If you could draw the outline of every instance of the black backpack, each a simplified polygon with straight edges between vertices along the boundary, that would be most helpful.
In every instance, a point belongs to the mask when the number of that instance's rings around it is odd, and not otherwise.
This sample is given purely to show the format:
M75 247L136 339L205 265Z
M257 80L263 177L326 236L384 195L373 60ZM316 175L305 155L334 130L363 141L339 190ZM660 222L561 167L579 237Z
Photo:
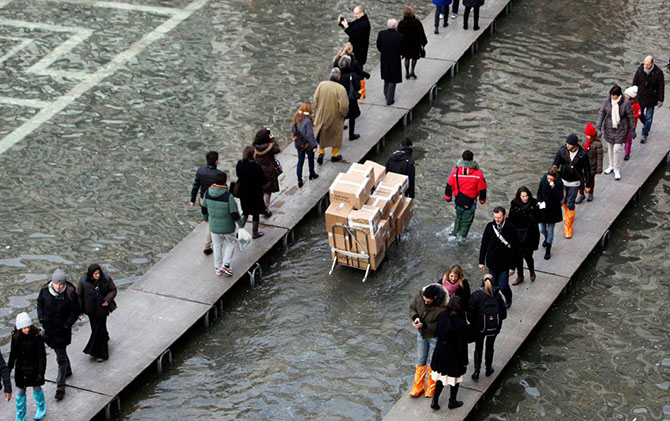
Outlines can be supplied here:
M496 297L499 291L495 290L493 297L482 291L485 298L481 302L479 311L482 322L480 326L480 332L486 336L495 335L499 333L501 326L500 312L499 303Z

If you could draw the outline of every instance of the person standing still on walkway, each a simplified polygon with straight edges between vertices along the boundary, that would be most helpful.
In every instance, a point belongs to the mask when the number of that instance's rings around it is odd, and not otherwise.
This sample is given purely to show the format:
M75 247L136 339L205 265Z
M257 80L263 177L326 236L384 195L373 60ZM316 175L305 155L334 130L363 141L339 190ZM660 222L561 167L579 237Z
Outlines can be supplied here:
M467 237L471 225L474 219L474 215L476 210L477 198L482 206L486 201L486 194L487 184L478 164L474 159L474 155L471 151L467 150L462 153L462 159L458 161L456 166L450 175L445 188L445 200L450 203L453 195L455 198L455 220L452 235L459 236L463 238Z
M512 304L512 291L509 285L509 276L514 275L516 264L517 266L519 252L518 245L518 238L516 228L507 220L505 208L498 206L493 209L493 221L489 222L485 228L482 238L479 256L479 268L483 270L488 269L488 273L492 275L494 280L494 286L500 289L505 298L506 308L509 308Z
M464 273L460 265L456 264L449 267L441 279L441 283L445 288L448 294L448 297L458 296L462 299L464 307L467 307L470 298L471 292L468 280L465 278Z
M206 166L201 167L197 170L194 182L191 191L190 206L194 207L197 200L199 201L207 190L213 183L216 175L221 171L217 169L219 154L215 151L209 151L206 155ZM205 244L203 251L206 256L212 253L212 243L210 231L207 229ZM203 215L206 210L201 205L201 211Z
M400 174L408 176L408 187L405 195L413 199L415 196L415 164L412 157L413 147L411 140L406 137L401 144L401 148L392 153L387 159L386 164L386 171Z
M414 10L408 6L403 10L403 18L398 25L398 32L404 35L404 39L402 55L404 58L404 62L407 79L411 78L416 79L417 77L415 70L417 62L421 57L425 57L425 50L424 48L428 43L423 26L421 21L415 17ZM447 17L444 22L448 22Z
M252 216L252 225L253 229L252 238L255 239L260 237L264 234L259 231L260 219L260 214L265 213L266 211L263 195L263 186L267 181L262 168L254 161L254 153L255 149L251 146L244 147L242 160L238 161L236 167L236 171L238 187L238 196L240 200L243 213L242 221L242 225L245 225L249 216Z
M623 97L621 88L615 84L609 91L609 96L601 105L598 112L596 127L598 134L602 133L605 140L608 144L608 155L609 165L603 174L609 174L613 172L616 180L621 180L620 170L623 146L627 139L630 130L633 129L633 115L631 103Z
M387 29L379 32L376 42L377 48L380 52L380 72L381 78L384 82L383 88L386 104L390 106L395 103L395 96L396 84L402 83L402 63L401 56L404 46L404 36L397 31L398 23L397 19L389 19L387 22Z
M67 281L65 272L60 269L55 269L51 281L42 287L37 298L37 308L38 318L44 329L44 342L54 350L58 366L57 387L55 399L59 400L63 399L65 392L66 378L72 375L72 371L66 348L71 343L72 327L81 313L79 300L74 285Z
M347 41L340 50L335 56L333 60L333 67L339 67L339 61L341 57L345 56L349 56L351 60L350 64L350 68L353 72L357 74L361 80L370 78L370 74L364 71L361 66L353 52L353 47L351 43Z
M306 155L307 156L309 175L309 180L317 179L319 175L315 172L314 163L314 155L318 148L318 144L314 135L313 120L313 110L310 102L304 102L295 113L291 122L291 127L294 143L298 156L297 173L298 187L302 189L303 183L302 173Z
M542 245L545 250L544 260L549 260L551 256L551 251L554 235L554 230L555 224L563 220L562 210L562 206L565 196L565 192L563 183L556 168L552 167L547 173L543 175L538 187L537 196L539 212L539 228L544 238Z
M440 17L443 17L443 27L448 27L448 16L449 6L452 2L452 0L432 0L432 2L435 6L434 25L434 33L439 35L439 25ZM454 0L457 2L459 0Z
M112 279L109 275L103 272L101 267L97 264L91 264L88 268L87 273L80 278L77 288L77 293L79 300L82 313L88 316L91 328L91 335L87 344L83 351L85 353L96 359L97 362L103 362L109 358L108 341L109 343L109 335L106 324L108 315L117 308L114 300L117 294L117 288Z
M269 218L272 214L270 210L271 194L279 191L279 186L278 177L283 172L275 156L275 155L281 152L279 145L274 138L273 134L269 128L262 128L256 134L252 146L255 148L254 157L255 162L262 168L266 178L266 182L263 187L264 197L263 195L266 210L263 217Z
M484 5L485 1L483 0L463 0L463 4L465 8L464 15L464 20L463 27L466 31L468 28L468 22L471 9L474 9L474 21L473 30L476 31L480 29L479 24L479 11L480 7Z
M46 400L42 386L45 384L45 376L47 360L44 340L38 328L34 326L28 313L22 312L17 315L14 329L12 333L10 355L8 363L9 370L15 369L15 382L17 389L15 405L17 414L16 421L25 421L27 409L26 400L26 388L32 387L37 409L33 419L38 420L44 419L46 415ZM7 391L5 397L7 398Z
M638 86L631 86L624 91L624 98L630 102L633 114L633 128L629 132L625 145L625 150L624 161L629 161L632 148L632 142L636 135L636 129L638 120L641 116L641 109L637 99Z
M466 308L460 296L453 296L448 302L446 311L442 312L437 320L437 343L431 360L432 378L436 383L435 390L431 404L431 409L440 410L439 397L445 385L450 385L450 396L448 404L448 409L454 409L462 406L464 402L456 400L460 383L463 381L463 375L467 372L468 358L468 346L469 330L465 314Z
M0 375L2 378L2 383L0 386L0 390L4 385L4 396L7 401L11 400L12 389L11 384L11 375L10 377L11 372L5 361L5 359L0 351Z
M460 0L453 0L451 17L452 19L456 19L458 14L459 8ZM446 18L446 14L445 12L445 16Z
M360 135L355 133L355 126L356 118L361 114L358 102L360 96L359 92L361 88L361 81L358 75L352 71L350 66L351 62L351 58L345 55L341 57L338 63L338 67L341 71L341 75L339 80L340 84L344 87L347 92L348 100L348 112L346 118L348 119L349 129L349 141L353 141L361 137Z
M209 225L212 235L215 272L218 276L225 274L228 276L233 276L233 272L230 266L234 251L237 244L237 240L235 235L236 225L243 229L244 224L239 214L236 202L228 190L226 185L227 177L225 173L217 174L215 182L208 190L203 198L203 206L207 208L209 221Z
M414 381L413 386L410 392L410 396L417 397L424 393L424 397L432 397L435 389L435 383L431 378L429 373L426 381L426 376L428 367L427 363L433 352L437 341L436 336L437 318L446 308L448 300L448 295L444 287L438 283L434 283L426 286L418 293L410 305L410 318L412 321L412 325L417 331L417 356Z
M638 99L641 109L643 125L641 143L646 143L652 124L655 107L660 107L663 105L665 84L664 83L664 76L662 70L654 64L654 57L650 55L645 58L643 63L639 66L634 75L632 85L638 86Z
M538 249L540 236L539 227L539 211L538 202L533 196L531 192L526 186L522 186L517 192L510 205L509 222L516 228L519 245L518 261L516 265L517 273L517 277L512 283L512 285L518 285L524 281L524 260L527 263L531 282L535 281L536 277L533 255L534 251Z
M330 80L320 82L314 94L314 105L316 108L316 116L314 124L314 131L319 147L319 155L317 159L317 164L322 165L325 155L325 148L331 147L331 162L341 161L342 157L339 153L342 142L344 122L348 114L349 100L346 89L339 82L341 74L340 68L332 68L330 75Z
M354 54L362 69L367 61L368 50L369 46L369 39L371 28L369 20L362 6L356 6L353 10L355 20L350 23L345 19L340 17L338 19L338 24L344 28L344 32L349 36L349 41L352 45Z
M592 201L594 197L595 175L603 173L603 149L602 142L594 126L589 122L588 122L584 132L586 138L583 150L587 152L589 160L590 172L589 182L582 188L581 186L578 195L575 201L576 205L580 203L586 198L587 202Z
M565 212L564 217L564 237L568 239L572 238L573 232L575 213L575 203L579 190L590 183L590 165L587 153L580 147L577 135L571 133L566 139L566 144L559 148L553 162L553 166L557 168L564 185L565 191L563 206Z
M471 378L475 381L479 380L482 358L482 352L484 352L485 374L488 378L494 371L492 364L494 353L494 345L496 338L500 331L502 326L502 322L507 316L507 312L503 298L498 289L494 289L493 285L494 279L492 275L487 274L482 277L481 288L473 292L469 305L468 312L468 319L474 332L475 339L474 362L474 370Z

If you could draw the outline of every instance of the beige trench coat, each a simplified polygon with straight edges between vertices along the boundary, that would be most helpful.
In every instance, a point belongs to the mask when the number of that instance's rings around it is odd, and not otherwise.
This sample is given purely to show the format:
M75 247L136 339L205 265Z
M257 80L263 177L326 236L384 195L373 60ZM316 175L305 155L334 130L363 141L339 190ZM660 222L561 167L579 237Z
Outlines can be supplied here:
M341 147L343 134L343 124L348 112L348 105L349 101L346 89L342 85L337 82L331 81L323 81L318 86L314 95L314 106L316 107L315 126L314 133L318 140L321 148L334 147Z

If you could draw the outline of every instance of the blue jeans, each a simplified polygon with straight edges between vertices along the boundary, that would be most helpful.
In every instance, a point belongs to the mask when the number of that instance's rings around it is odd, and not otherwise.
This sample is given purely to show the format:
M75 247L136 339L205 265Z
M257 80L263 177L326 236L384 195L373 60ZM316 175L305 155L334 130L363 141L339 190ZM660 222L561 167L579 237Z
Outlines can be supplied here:
M655 107L656 106L652 106L650 107L642 108L641 111L642 116L644 116L643 121L643 126L642 135L647 137L649 133L651 128Z
M308 165L310 176L315 175L314 166L314 153L311 145L307 150L303 151L297 149L298 156L297 173L297 177L300 182L302 179L302 172L305 159L305 155L307 155L308 161Z
M505 299L507 309L511 306L512 302L512 291L509 285L509 274L508 270L497 271L489 268L489 272L494 278L495 282L494 286L500 289Z
M539 227L541 233L545 238L547 244L551 244L553 243L554 231L555 223L541 223L540 222Z
M569 210L574 210L575 208L575 201L577 196L579 192L579 187L565 187L566 196L565 203Z
M429 357L431 357L436 345L437 338L423 339L420 332L417 329L417 356L416 365L423 366L427 364Z
M448 22L448 15L447 17L448 10L448 6L434 6L436 7L434 21L434 26L437 28L439 25L440 18L440 14L444 14L444 20Z

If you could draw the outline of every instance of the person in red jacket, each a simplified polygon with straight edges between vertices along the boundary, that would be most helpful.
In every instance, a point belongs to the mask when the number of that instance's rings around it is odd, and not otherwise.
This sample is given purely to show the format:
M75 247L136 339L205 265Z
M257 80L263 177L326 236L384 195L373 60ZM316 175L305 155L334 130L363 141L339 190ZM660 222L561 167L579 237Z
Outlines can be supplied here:
M457 165L452 172L447 182L445 190L445 200L450 203L453 196L454 198L456 213L452 235L459 236L465 238L473 221L478 198L481 205L486 202L486 191L487 185L483 174L479 169L478 163L474 160L474 156L471 151L467 150L462 153L462 159L458 161Z
M638 87L634 85L625 90L624 93L625 98L629 100L631 104L633 112L633 118L634 122L633 127L629 133L627 140L625 144L625 153L624 160L626 161L630 159L631 148L632 146L632 141L636 136L636 128L638 119L642 117L641 112L641 108L639 104L637 99Z

